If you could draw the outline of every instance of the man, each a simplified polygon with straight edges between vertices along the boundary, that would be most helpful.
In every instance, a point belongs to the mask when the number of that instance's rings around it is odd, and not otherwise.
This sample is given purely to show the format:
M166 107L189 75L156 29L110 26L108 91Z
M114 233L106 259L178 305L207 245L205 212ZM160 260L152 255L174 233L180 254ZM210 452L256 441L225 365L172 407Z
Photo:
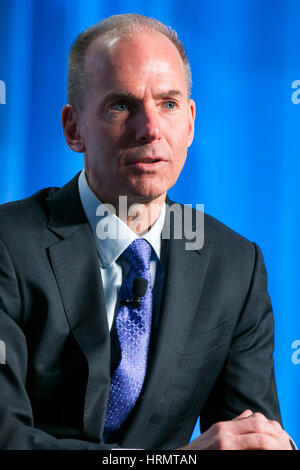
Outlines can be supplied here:
M64 135L71 149L84 154L84 171L64 187L46 189L23 201L1 207L0 269L1 335L7 346L7 362L1 369L1 391L9 401L11 411L21 423L33 449L112 449L116 448L175 449L290 449L289 438L281 428L273 368L273 317L266 286L266 275L262 256L258 247L206 215L203 247L186 250L186 239L175 237L175 222L168 223L169 239L163 239L167 211L171 204L165 195L181 173L194 132L195 104L190 98L190 70L184 49L173 32L157 21L136 15L120 15L103 21L80 35L70 51L68 88L69 102L62 111ZM138 221L134 211L122 216L120 196L126 196L128 206L139 204ZM200 414L202 435L189 445L190 435ZM104 238L99 220L110 234L122 232L122 236ZM103 203L112 210L103 215Z

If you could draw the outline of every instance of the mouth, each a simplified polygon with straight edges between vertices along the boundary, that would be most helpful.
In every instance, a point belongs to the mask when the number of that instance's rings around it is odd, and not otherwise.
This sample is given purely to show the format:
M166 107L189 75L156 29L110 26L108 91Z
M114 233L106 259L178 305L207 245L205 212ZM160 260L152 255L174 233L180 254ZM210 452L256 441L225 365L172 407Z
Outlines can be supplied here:
M126 162L126 166L135 169L143 171L148 171L155 170L163 166L167 163L167 161L157 156L153 156L155 157L145 157L135 158L131 159Z

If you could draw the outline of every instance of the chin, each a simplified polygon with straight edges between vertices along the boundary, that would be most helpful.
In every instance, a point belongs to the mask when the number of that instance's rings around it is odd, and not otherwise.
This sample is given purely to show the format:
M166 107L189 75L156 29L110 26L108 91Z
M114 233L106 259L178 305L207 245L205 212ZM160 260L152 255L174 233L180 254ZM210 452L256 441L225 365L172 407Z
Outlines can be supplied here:
M150 180L143 182L140 181L136 184L131 186L131 187L127 193L128 197L134 201L142 203L143 202L148 202L152 200L156 199L165 195L167 191L172 185L167 184L163 184L162 180L158 181L156 180L148 181Z

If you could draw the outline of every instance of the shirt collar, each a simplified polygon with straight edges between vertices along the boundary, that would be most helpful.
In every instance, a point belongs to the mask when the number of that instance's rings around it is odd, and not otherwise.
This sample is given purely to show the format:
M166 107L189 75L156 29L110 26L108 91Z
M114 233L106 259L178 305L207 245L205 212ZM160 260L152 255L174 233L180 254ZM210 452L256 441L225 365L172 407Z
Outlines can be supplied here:
M161 234L165 217L165 203L163 206L159 217L149 231L140 237L134 232L119 218L105 207L104 212L104 206L91 189L88 184L84 169L82 171L78 180L79 193L84 210L96 241L99 258L102 267L107 268L112 265L129 245L137 238L142 238L148 241L159 259L160 259L161 239ZM119 234L119 236L103 238L101 240L97 234L103 233L103 228L111 234ZM104 215L97 215L97 209L102 206L98 211ZM102 228L101 232L98 228Z

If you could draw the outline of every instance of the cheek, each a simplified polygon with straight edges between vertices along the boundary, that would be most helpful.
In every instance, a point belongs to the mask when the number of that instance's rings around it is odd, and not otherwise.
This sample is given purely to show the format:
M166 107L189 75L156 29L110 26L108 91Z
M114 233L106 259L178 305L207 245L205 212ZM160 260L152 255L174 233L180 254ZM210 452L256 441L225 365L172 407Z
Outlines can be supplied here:
M110 120L101 119L94 114L85 118L83 125L83 135L84 139L87 149L90 153L96 154L107 152L105 153L110 153L118 144L120 137L121 130L120 129L120 124L113 122L108 121Z
M107 134L109 133L98 131L100 132L95 131L92 133L90 133L88 141L86 147L86 151L87 157L92 165L99 167L106 168L113 167L116 162L116 147L115 140L112 135Z
M173 153L177 160L184 160L186 157L187 150L189 143L189 126L187 116L185 113L177 117L175 121L171 122L167 129L165 134Z
M187 146L187 138L186 134L181 134L181 137L175 139L173 145L173 152L174 160L173 164L177 169L181 170L186 160L188 147Z
M186 153L184 153L184 149L182 149L182 151L178 157L176 161L176 166L174 171L174 175L176 179L177 180L184 166L186 159Z

